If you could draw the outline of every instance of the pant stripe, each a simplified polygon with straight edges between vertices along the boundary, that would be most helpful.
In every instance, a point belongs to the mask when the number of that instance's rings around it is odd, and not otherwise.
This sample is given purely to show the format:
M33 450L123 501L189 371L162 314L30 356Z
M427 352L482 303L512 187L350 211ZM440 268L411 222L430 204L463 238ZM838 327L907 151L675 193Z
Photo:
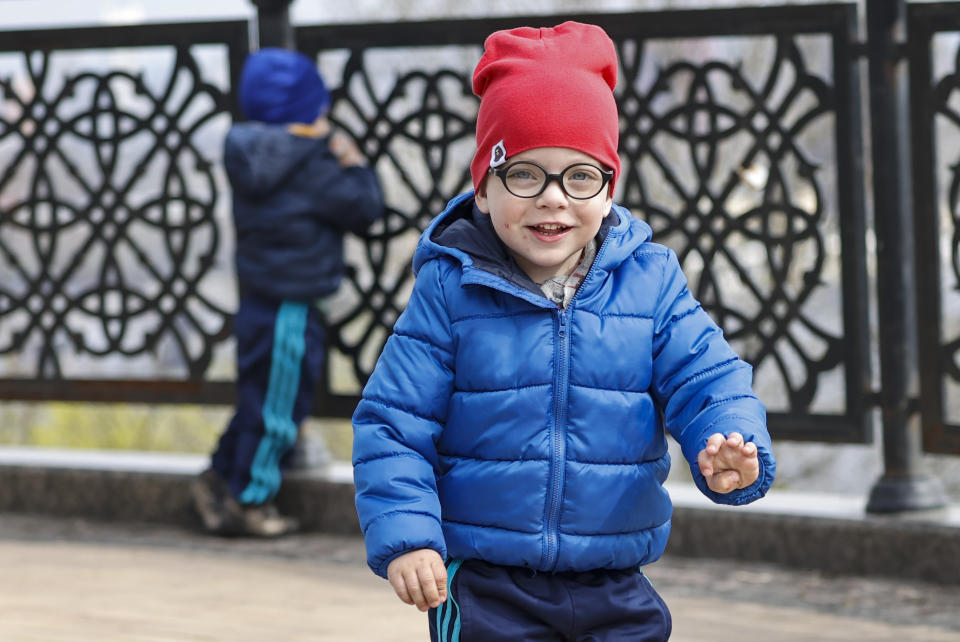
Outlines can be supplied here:
M308 304L286 301L279 306L274 328L274 337L268 386L262 410L265 432L256 450L250 474L250 482L240 497L241 502L247 504L261 504L271 499L278 492L281 482L280 461L296 441L297 427L293 420L293 410L298 391L301 368L306 346L305 335L308 310Z
M448 574L447 585L447 601L437 611L437 625L438 639L442 642L459 642L460 638L460 609L453 595L452 588L452 584L455 574L462 564L464 560L452 560L447 569ZM456 608L456 614L453 621L453 630L449 630L451 613Z

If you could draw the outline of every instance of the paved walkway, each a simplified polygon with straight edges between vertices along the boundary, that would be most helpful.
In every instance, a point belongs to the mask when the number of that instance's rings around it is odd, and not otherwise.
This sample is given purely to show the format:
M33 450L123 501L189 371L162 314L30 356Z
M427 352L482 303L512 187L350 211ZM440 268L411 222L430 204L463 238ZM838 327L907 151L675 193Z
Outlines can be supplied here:
M395 599L387 583L372 575L363 564L362 543L356 539L311 535L270 542L210 538L188 531L147 526L107 525L0 514L0 641L113 641L412 641L425 639L425 616ZM814 574L723 562L666 558L647 570L673 611L675 624L672 642L700 642L722 640L777 642L825 641L918 642L960 641L960 588L857 578L825 578ZM739 596L750 603L736 603Z

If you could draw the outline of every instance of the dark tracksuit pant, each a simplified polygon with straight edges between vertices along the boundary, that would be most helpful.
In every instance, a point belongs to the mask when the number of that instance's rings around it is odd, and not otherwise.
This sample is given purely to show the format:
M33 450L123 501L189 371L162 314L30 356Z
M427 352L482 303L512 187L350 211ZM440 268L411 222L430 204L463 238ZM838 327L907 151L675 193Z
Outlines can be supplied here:
M237 349L236 413L222 435L212 457L212 467L228 484L235 497L243 504L261 504L270 500L276 495L302 420L310 411L313 393L322 369L325 353L325 335L318 313L312 304L306 302L273 300L244 294L235 321Z
M523 568L499 566L475 560L454 560L448 564L448 599L440 607L429 611L430 636L433 642L555 641L572 642L661 642L669 639L673 622L668 608L640 570L601 570L585 572L539 573Z

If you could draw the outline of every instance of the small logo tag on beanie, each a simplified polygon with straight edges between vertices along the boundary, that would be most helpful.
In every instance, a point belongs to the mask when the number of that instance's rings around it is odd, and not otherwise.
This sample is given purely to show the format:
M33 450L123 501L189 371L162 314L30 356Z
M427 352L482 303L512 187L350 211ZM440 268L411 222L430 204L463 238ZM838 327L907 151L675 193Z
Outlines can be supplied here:
M495 168L505 163L506 161L507 155L503 140L499 140L491 149L491 154L490 167Z

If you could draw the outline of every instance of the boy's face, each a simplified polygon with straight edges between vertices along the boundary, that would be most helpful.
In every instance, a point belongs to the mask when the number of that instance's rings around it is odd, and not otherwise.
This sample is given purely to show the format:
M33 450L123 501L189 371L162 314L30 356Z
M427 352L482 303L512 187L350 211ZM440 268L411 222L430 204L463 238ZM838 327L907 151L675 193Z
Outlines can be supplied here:
M603 218L609 213L612 203L609 186L604 186L600 193L588 200L577 200L566 195L557 181L550 181L542 193L532 198L520 198L508 192L500 178L488 174L476 193L476 203L479 210L490 215L494 230L507 247L519 266L535 283L542 283L554 275L571 273L579 263L583 248L596 236ZM571 165L578 163L601 164L587 154L567 148L537 148L511 156L507 164L519 161L531 161L540 165L549 173L559 173Z

